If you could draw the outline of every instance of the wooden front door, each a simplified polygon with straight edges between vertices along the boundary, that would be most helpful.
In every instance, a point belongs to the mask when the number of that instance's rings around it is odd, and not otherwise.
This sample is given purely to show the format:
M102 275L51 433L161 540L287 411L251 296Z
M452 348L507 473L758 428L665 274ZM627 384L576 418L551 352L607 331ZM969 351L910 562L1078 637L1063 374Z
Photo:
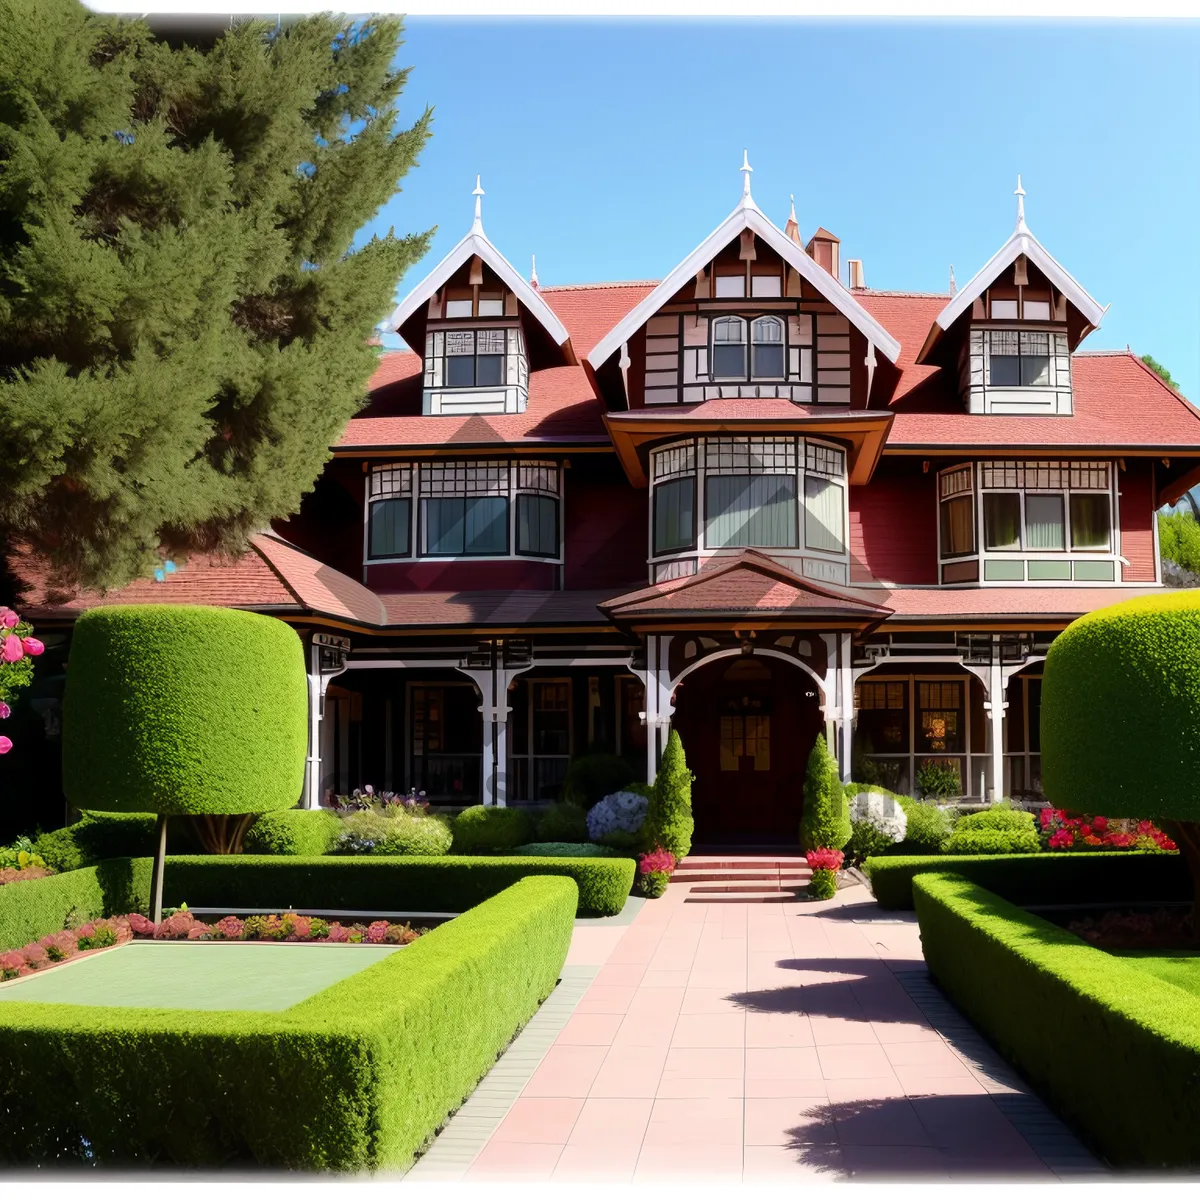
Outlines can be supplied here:
M822 722L813 683L803 672L776 659L748 657L720 660L688 677L677 698L674 724L678 728L696 779L692 787L697 842L797 841L803 798L803 767Z

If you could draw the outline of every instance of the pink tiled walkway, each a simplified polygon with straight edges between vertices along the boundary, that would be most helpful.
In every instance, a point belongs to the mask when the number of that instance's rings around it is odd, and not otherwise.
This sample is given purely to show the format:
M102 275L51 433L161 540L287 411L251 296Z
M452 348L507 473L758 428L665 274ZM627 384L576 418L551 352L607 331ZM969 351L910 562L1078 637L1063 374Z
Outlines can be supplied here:
M892 972L922 965L915 923L857 923L854 915L881 917L863 888L848 888L829 904L684 903L688 888L674 885L664 899L646 905L627 929L578 927L571 958L604 965L512 1109L467 1172L467 1178L641 1180L652 1177L744 1179L822 1177L827 1180L861 1177L982 1178L1020 1174L1051 1181L1055 1178L993 1101L983 1083L924 1019Z

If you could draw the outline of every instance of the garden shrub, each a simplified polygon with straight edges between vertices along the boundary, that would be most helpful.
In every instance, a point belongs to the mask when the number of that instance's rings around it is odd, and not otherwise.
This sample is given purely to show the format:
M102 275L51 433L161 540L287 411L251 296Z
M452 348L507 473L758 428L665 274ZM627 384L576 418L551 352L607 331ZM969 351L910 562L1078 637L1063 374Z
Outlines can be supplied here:
M342 822L337 816L323 809L291 809L259 815L244 837L246 853L303 856L315 856L329 852L342 829Z
M464 912L527 876L563 875L577 882L580 915L596 916L613 915L622 911L634 881L635 862L627 857L562 858L498 856L393 857L389 856L304 858L242 855L232 856L168 856L166 874L166 904L233 910L302 909L320 912L350 910L375 913Z
M1002 805L998 805L983 811L970 813L959 818L945 844L946 854L971 855L975 854L988 855L1015 853L1036 853L1042 849L1033 814Z
M853 866L859 866L869 857L883 855L896 844L890 835L866 820L856 820L851 822L851 836L844 848L846 860Z
M660 845L638 858L638 871L635 887L639 894L650 899L660 898L666 891L669 885L671 876L677 865L677 860L674 854Z
M523 857L572 858L607 857L616 857L620 853L612 848L587 842L537 842L515 847L512 856Z
M907 827L904 839L895 847L895 852L908 855L937 854L941 852L952 831L953 822L949 814L935 805L904 796L898 796L897 801L904 809L907 819Z
M916 789L921 797L940 799L958 796L962 794L962 786L957 763L951 760L928 758L921 761L918 765L916 773Z
M153 854L157 817L151 813L85 813L74 824L38 836L34 844L36 852L56 871L68 871L94 864L105 859L117 857L136 857ZM172 848L179 839L172 835Z
M694 821L691 803L691 787L695 776L687 766L683 746L678 732L672 729L651 792L647 814L642 830L643 844L647 850L663 849L671 853L678 862L690 852L694 828Z
M912 880L920 874L949 871L963 876L1013 902L1027 905L1085 904L1091 901L1174 902L1191 898L1189 875L1179 856L1121 851L1072 855L1032 854L989 856L889 856L868 858L865 867L874 896L883 909L912 909Z
M804 850L823 848L840 849L846 845L851 835L849 812L836 761L831 754L825 735L819 734L808 759L804 788L804 803L800 828L800 843Z
M451 1111L455 1111L556 984L569 946L576 903L576 887L568 878L525 879L379 962L282 1012L172 1012L9 1002L0 1007L0 1112L0 1160L11 1162L218 1166L244 1162L285 1169L357 1171L406 1167ZM275 858L274 864L293 868L298 859Z
M1127 961L1085 944L1080 939L959 876L936 873L921 876L913 885L923 950L932 975L942 989L1097 1152L1119 1167L1196 1167L1200 1162L1200 1128L1195 1120L1195 1087L1200 1074L1200 999Z
M339 826L332 849L333 853L358 855L362 854L435 857L449 853L454 837L450 822L444 816L427 814L421 809L412 810L394 806L384 810L370 809L332 818Z
M563 787L563 799L588 809L607 796L623 789L628 784L636 780L638 773L628 761L616 755L601 751L593 751L573 759L568 766Z
M852 865L858 865L869 856L881 854L904 839L907 828L907 815L894 794L882 789L863 789L853 793L846 787L845 792L849 806L851 821L851 836L845 847L847 857Z
M586 811L581 805L567 801L561 801L553 804L540 815L536 822L536 835L542 842L586 842L588 838Z
M606 797L591 808L587 815L588 836L594 841L616 848L631 849L639 847L645 839L644 828L651 798L640 792L626 789Z
M812 899L823 900L831 898L837 893L837 872L843 867L844 855L840 850L829 848L818 848L807 852L806 861L811 870L811 876L806 891Z
M300 797L307 746L307 679L302 645L293 628L274 618L236 609L171 604L98 607L83 614L75 624L63 704L63 787L76 808L138 813L195 814L249 814L294 807Z
M534 832L532 819L526 809L477 805L465 809L453 819L452 851L456 854L487 853L505 851L531 840Z

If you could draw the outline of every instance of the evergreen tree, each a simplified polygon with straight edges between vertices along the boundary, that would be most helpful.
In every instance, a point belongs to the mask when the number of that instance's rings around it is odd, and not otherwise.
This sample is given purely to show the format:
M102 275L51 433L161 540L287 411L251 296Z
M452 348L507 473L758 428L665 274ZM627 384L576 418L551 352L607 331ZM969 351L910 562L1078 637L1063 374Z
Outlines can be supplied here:
M1153 356L1147 354L1140 357L1142 362L1159 376L1163 381L1173 388L1178 389L1178 385L1167 368L1157 361Z
M648 809L642 832L646 850L651 851L659 847L671 852L679 862L690 852L694 828L694 821L691 804L691 786L694 776L687 766L681 739L677 731L672 729L650 795Z
M801 847L806 851L823 848L839 850L847 844L852 833L848 804L840 777L837 762L831 754L825 734L819 734L808 759L804 788L804 805L801 817L800 836Z
M243 549L247 534L297 510L350 416L362 405L377 353L368 341L401 275L428 247L430 234L375 238L352 252L353 236L394 193L429 135L430 111L398 131L396 103L408 73L391 69L400 41L400 22L309 17L281 30L261 22L241 22L205 46L158 40L143 23L91 15L73 0L0 0L0 463L0 536L10 545L24 543L50 563L56 584L107 588L148 573L162 553Z

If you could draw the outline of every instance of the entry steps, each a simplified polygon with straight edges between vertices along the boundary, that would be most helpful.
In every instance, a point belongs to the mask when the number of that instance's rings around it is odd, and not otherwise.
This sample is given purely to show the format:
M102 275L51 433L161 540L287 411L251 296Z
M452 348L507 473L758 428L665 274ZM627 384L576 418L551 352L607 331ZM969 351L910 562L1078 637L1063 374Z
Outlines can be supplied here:
M687 885L688 892L684 902L786 902L794 900L810 879L811 871L802 855L775 854L759 855L717 853L710 854L692 854L684 858L672 876L671 885Z

